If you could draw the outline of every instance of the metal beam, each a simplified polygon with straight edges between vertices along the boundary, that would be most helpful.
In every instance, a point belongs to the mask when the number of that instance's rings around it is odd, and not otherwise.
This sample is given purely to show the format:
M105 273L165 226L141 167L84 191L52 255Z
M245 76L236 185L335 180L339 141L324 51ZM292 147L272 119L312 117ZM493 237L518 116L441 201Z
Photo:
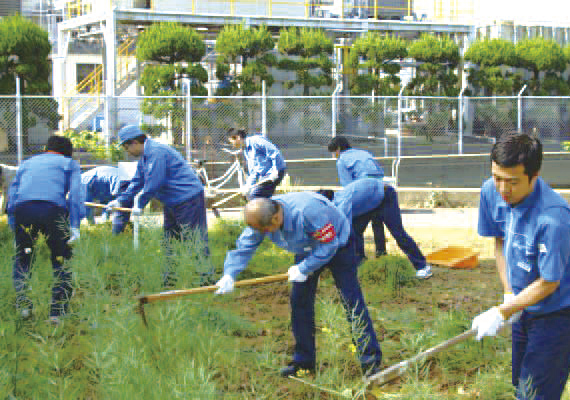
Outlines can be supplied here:
M473 26L465 24L399 21L385 20L356 19L320 18L288 17L253 16L239 16L208 14L197 14L137 9L115 9L116 22L126 24L139 24L161 22L178 22L184 24L207 26L220 26L243 23L246 18L250 25L261 25L281 27L287 27L292 26L318 28L326 30L370 30L416 32L460 33L467 34L471 32Z

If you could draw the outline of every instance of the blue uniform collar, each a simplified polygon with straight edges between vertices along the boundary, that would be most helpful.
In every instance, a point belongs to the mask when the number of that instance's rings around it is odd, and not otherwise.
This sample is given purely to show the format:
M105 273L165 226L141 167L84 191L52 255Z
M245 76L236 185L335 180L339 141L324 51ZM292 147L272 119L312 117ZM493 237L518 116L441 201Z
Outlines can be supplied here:
M276 200L282 208L283 210L283 225L281 229L281 231L293 231L293 222L290 214L288 209L284 203L278 200Z

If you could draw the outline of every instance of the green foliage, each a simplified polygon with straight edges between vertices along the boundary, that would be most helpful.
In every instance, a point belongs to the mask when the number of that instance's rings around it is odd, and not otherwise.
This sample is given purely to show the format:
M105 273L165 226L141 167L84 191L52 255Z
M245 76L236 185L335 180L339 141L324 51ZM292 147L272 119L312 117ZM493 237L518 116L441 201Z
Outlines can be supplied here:
M400 296L403 287L415 284L416 281L414 268L407 259L399 256L388 255L376 259L364 261L359 268L359 275L360 279L363 284L367 283L374 284L380 290L391 296Z
M558 43L553 40L547 40L541 37L520 41L516 46L516 50L517 56L520 61L520 66L526 68L535 73L535 78L538 78L538 72L545 71L552 71L563 72L567 67L567 61L564 52Z
M100 136L97 132L85 131L77 132L73 130L64 131L64 136L70 139L73 145L74 151L84 151L92 155L95 159L102 160L108 160L114 162L122 160L124 156L124 153L119 143L111 143L107 150L105 139Z
M514 44L508 41L501 39L486 39L472 44L465 54L465 60L477 64L476 68L469 69L469 73L468 80L474 88L475 92L483 91L483 95L512 95L522 87L522 79L520 74L513 74L505 70L505 67L516 66L519 64L517 55Z
M140 34L137 49L137 57L139 61L152 61L170 64L184 62L189 63L199 62L205 54L205 45L203 41L202 36L193 29L174 22L164 22L162 23L154 24Z
M561 150L563 151L570 152L570 141L562 141L561 144Z
M456 96L459 94L459 83L458 78L454 71L458 64L460 59L458 46L448 36L438 37L433 35L425 34L411 44L408 48L408 56L413 58L420 64L417 70L417 75L412 79L408 85L409 94L418 95L433 95Z
M6 94L13 95L16 91L15 74L21 79L20 92L25 95L51 95L51 62L49 58L51 47L47 32L29 20L20 16L4 17L0 22L0 75L0 94ZM45 120L49 129L56 129L61 118L58 112L58 102L51 98L39 98L37 99L25 99L23 103L22 116L23 136L24 146L28 143L27 131L38 123L38 119ZM16 116L11 112L5 112L3 118L6 122L6 126L12 126ZM12 56L17 56L17 60L8 59Z
M367 35L356 40L351 50L349 58L349 63L353 69L366 68L371 72L367 74L356 74L351 83L351 93L356 95L369 94L374 90L377 95L393 95L397 94L399 90L400 80L397 75L400 71L400 65L397 63L407 57L407 43L404 39L395 37L383 36L377 33L368 33ZM381 76L382 73L389 75L383 78Z
M276 64L275 56L267 53L274 48L274 41L270 33L265 26L246 28L242 25L228 25L223 28L216 38L216 50L219 54L217 62L217 68L216 77L221 80L226 79L231 70L229 63L237 63L241 61L242 67L242 73L236 76L229 86L218 89L215 95L236 95L240 90L245 97L262 91L262 81L265 80L268 88L275 82L267 67Z
M181 81L176 82L177 77L183 76L190 79L191 92L193 96L207 96L207 90L203 84L208 81L208 73L199 63L205 52L205 46L202 36L193 29L180 24L167 22L156 24L151 26L141 34L137 46L137 58L141 61L149 61L155 64L146 64L141 77L140 83L144 88L145 96L181 96L185 89ZM184 136L180 133L185 129L186 119L184 115L185 100L170 97L166 99L153 99L145 98L141 107L143 113L158 118L171 117L172 128L177 134L173 136L179 140ZM150 127L150 131L160 134L162 130L162 124L155 127Z
M311 88L318 89L325 85L329 87L333 84L332 75L333 64L329 57L333 52L333 41L326 34L323 30L291 27L286 29L281 30L277 46L279 52L283 55L291 56L294 58L284 58L279 61L278 65L280 69L295 71L296 75L296 83L303 86L303 95L307 96L311 94ZM285 86L290 88L294 87L292 82ZM317 70L317 72L310 73L311 70Z
M270 33L264 25L259 27L246 28L242 25L226 25L220 32L217 37L216 44L216 50L220 55L219 62L230 63L235 63L241 60L242 64L246 65L250 58L258 57L273 49L274 45L274 41Z
M477 64L482 67L491 67L504 65L509 66L516 66L518 62L517 53L514 45L512 42L502 39L486 39L477 41L471 45L465 54L465 60Z

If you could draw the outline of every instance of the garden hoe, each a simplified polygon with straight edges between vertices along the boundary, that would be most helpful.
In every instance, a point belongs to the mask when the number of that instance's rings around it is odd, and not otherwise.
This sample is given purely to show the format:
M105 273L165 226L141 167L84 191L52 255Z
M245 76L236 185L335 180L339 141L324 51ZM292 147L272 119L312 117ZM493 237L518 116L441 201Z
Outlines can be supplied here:
M218 287L214 285L209 286L187 289L174 290L147 295L142 295L137 297L138 301L137 310L141 317L145 326L148 326L145 314L144 305L153 302L173 299L184 296L194 294L217 291ZM246 280L236 281L235 283L235 287L253 286L262 284L286 281L288 280L288 275L286 272L285 274L281 274Z
M379 385L382 385L395 379L404 374L410 366L414 365L419 361L423 361L444 350L475 335L477 331L475 329L471 329L460 334L448 340L422 352L411 358L394 365L364 379L365 384L367 385L373 382Z

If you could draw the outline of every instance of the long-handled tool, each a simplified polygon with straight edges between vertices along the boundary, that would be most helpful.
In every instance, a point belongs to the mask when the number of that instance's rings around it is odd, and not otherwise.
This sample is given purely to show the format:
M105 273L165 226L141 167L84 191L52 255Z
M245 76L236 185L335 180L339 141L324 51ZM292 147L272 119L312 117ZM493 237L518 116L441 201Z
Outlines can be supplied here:
M145 314L144 307L145 304L158 301L169 300L188 295L215 291L219 288L214 285L207 286L189 289L174 290L147 295L142 295L137 297L138 301L137 312L141 315L144 325L148 326ZM269 283L287 281L288 279L288 274L281 274L246 280L236 281L234 286L237 287L251 286Z
M365 384L369 384L372 382L381 385L393 380L407 372L409 367L419 361L427 359L440 352L475 335L477 331L476 329L471 329L460 334L448 340L420 353L413 357L385 369L364 379Z
M138 249L139 245L139 230L140 220L138 215L133 215L133 244L135 249ZM101 204L90 202L83 202L86 206L98 208L107 208L107 205ZM113 207L112 210L124 212L132 212L132 208L117 207Z

